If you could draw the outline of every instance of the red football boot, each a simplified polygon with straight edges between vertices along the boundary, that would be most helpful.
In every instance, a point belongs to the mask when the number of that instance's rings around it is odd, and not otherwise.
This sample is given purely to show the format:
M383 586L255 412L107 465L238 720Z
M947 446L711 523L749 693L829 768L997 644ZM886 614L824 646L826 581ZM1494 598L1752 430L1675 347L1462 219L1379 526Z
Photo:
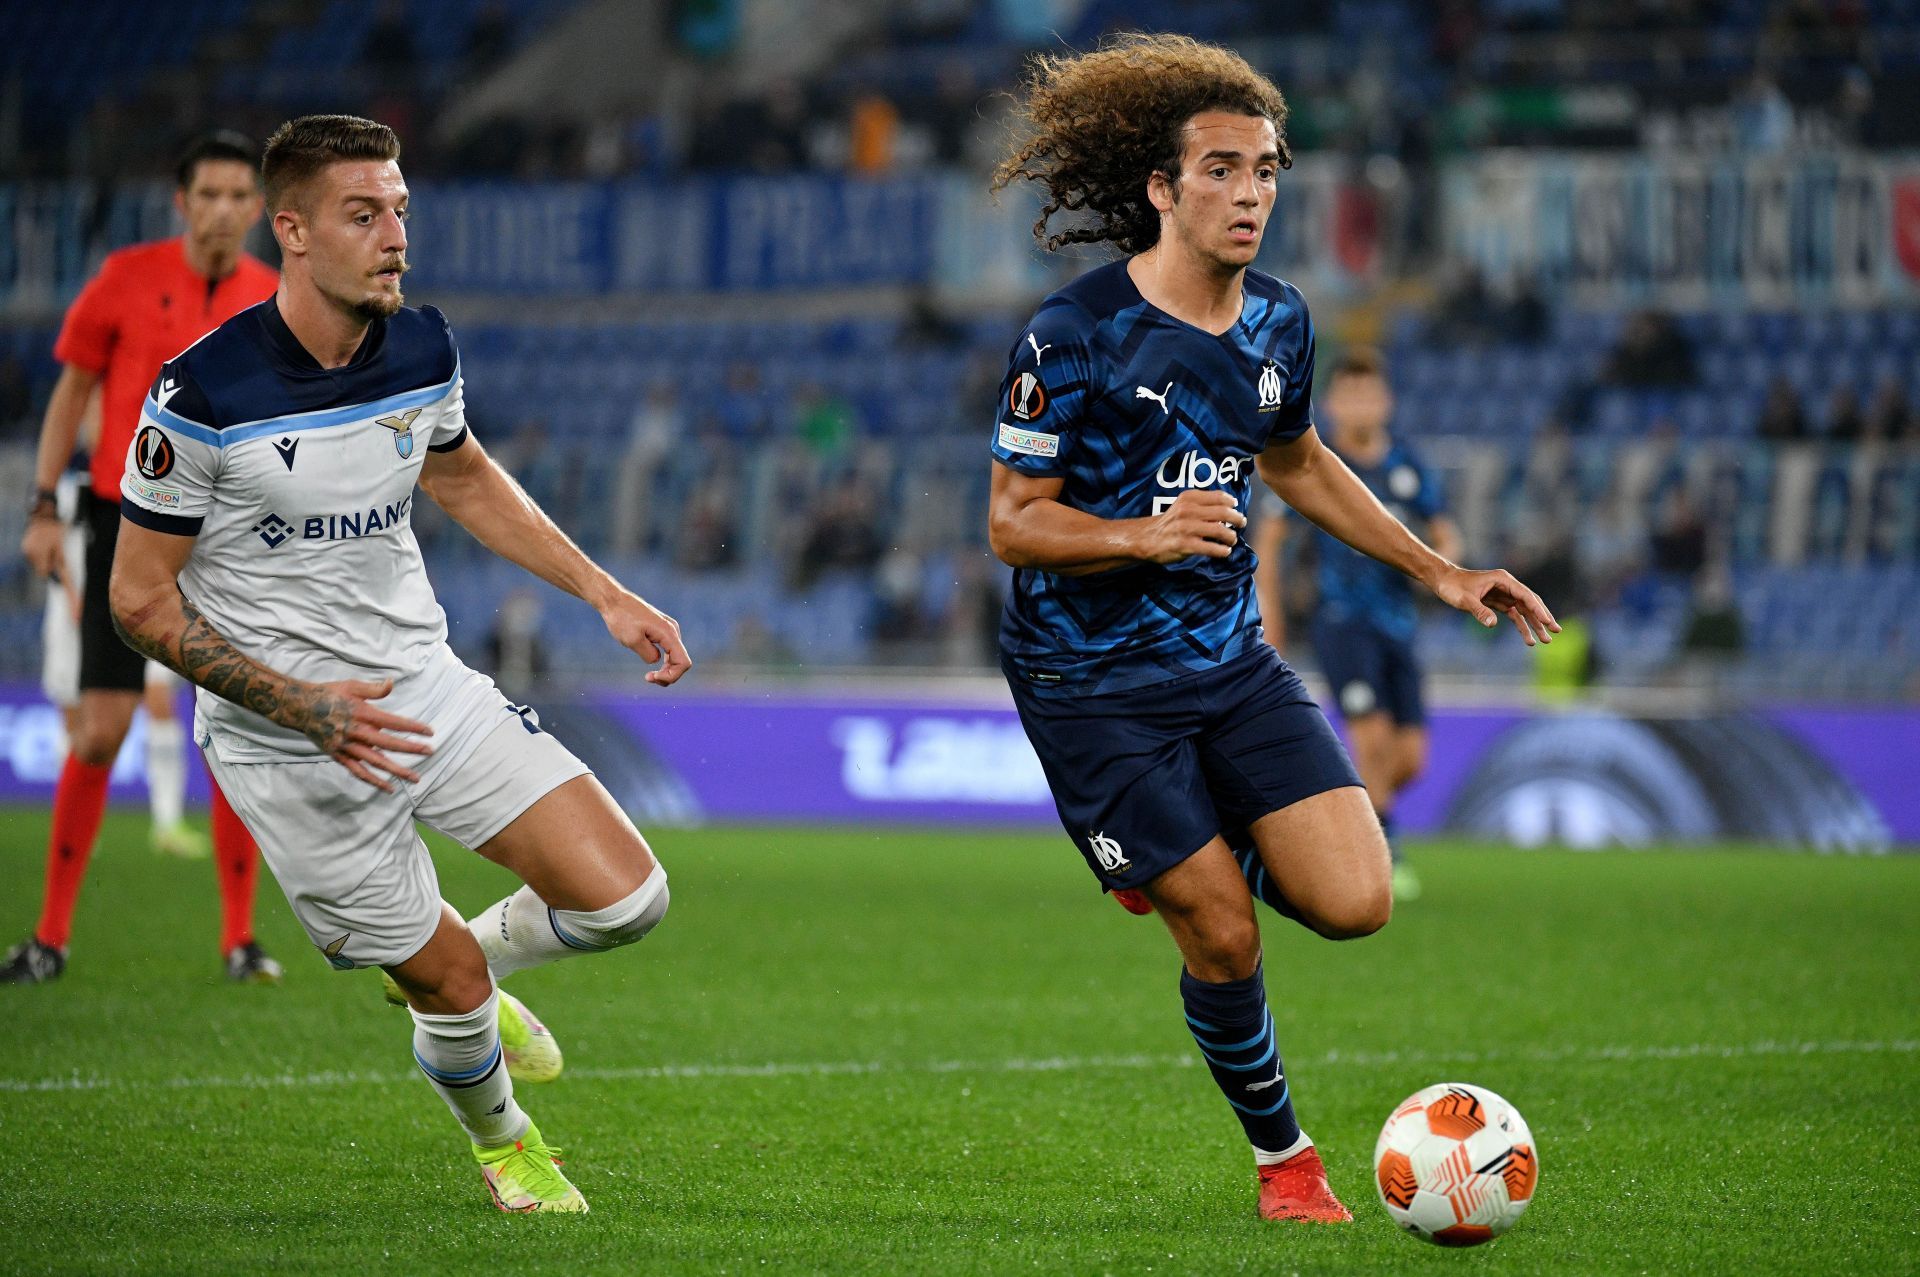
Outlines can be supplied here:
M1154 906L1142 891L1134 889L1113 889L1110 893L1113 899L1130 913L1139 916L1144 916L1154 912Z
M1352 1215L1333 1193L1328 1183L1325 1168L1316 1150L1311 1146L1282 1163L1258 1168L1259 1189L1258 1212L1260 1218L1270 1220L1294 1220L1321 1223L1351 1222Z

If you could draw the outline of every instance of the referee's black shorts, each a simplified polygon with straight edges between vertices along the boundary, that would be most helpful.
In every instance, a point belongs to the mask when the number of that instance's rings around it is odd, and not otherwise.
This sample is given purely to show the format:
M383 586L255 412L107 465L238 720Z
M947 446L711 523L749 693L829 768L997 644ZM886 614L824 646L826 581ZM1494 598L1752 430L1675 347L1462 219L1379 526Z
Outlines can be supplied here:
M146 657L125 644L114 627L109 604L109 587L121 515L118 501L103 499L90 490L83 490L79 499L86 533L83 603L79 630L80 648L79 689L83 692L91 690L140 692L144 690Z

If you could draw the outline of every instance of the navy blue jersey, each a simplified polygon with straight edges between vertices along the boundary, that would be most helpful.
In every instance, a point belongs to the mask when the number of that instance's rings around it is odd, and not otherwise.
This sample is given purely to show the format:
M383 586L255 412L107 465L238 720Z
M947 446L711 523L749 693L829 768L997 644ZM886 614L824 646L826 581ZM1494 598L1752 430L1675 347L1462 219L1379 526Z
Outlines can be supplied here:
M1332 624L1365 623L1394 638L1411 641L1417 627L1412 581L1396 569L1355 550L1329 534L1315 528L1319 600L1318 617ZM1395 517L1422 535L1427 521L1446 512L1440 482L1408 446L1395 439L1377 464L1364 466L1341 454L1354 473Z
M1310 428L1314 341L1307 305L1295 287L1254 270L1246 271L1241 319L1218 337L1174 318L1143 299L1122 261L1091 271L1047 298L1011 350L992 449L995 460L1025 475L1063 479L1062 503L1108 520L1161 514L1188 488L1220 488L1247 510L1256 456L1270 444L1292 440ZM1226 558L1192 557L1169 565L1141 564L1077 578L1034 569L1016 569L1001 629L1001 653L1010 673L1037 691L1074 695L1141 687L1220 665L1262 642L1251 584L1255 557L1243 539Z

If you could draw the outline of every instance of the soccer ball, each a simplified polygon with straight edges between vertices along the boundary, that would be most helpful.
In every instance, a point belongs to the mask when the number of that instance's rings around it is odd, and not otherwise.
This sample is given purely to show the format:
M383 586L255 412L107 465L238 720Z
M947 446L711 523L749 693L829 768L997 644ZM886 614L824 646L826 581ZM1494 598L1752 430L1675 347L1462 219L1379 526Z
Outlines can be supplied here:
M1424 1088L1400 1104L1388 1118L1378 1138L1374 1154L1377 1187L1382 1204L1397 1225L1423 1240L1450 1247L1477 1245L1502 1234L1517 1221L1533 1197L1538 1177L1538 1161L1532 1136L1524 1119L1505 1099L1487 1089L1462 1083L1443 1083Z

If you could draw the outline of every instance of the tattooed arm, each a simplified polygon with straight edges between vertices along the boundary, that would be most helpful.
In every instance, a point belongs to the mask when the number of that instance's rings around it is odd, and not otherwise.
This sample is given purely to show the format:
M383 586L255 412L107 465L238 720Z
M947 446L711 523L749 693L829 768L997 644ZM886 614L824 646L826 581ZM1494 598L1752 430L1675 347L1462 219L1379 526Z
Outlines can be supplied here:
M178 576L192 550L194 538L160 532L122 520L108 595L115 627L132 648L178 672L190 682L304 736L362 780L386 791L393 787L379 772L413 782L417 775L387 753L426 754L432 749L422 738L432 734L427 725L386 712L371 704L391 691L392 680L317 683L291 678L248 657L223 636L179 589Z

